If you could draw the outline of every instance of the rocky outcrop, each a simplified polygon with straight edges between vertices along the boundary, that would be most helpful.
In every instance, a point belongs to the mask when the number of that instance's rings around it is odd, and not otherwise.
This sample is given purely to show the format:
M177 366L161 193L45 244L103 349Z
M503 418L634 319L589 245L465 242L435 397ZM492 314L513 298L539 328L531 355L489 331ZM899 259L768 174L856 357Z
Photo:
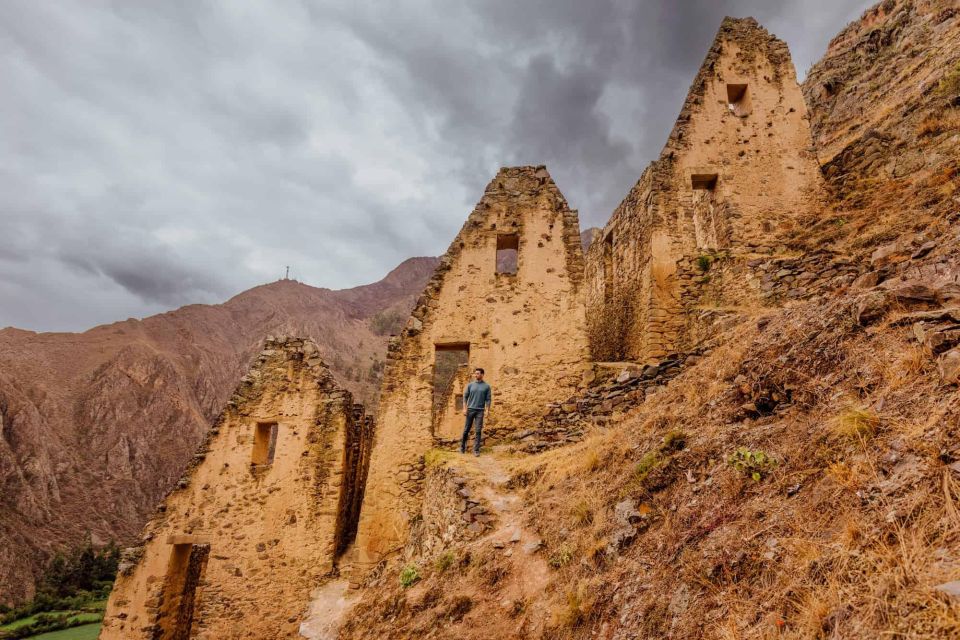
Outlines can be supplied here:
M832 40L824 57L810 69L802 88L810 110L815 149L838 213L804 230L799 239L810 245L837 242L846 245L852 254L868 253L876 244L925 229L939 236L946 232L946 223L960 218L956 200L960 187L960 160L956 152L960 130L960 10L953 0L885 0L868 9L860 20L852 22Z

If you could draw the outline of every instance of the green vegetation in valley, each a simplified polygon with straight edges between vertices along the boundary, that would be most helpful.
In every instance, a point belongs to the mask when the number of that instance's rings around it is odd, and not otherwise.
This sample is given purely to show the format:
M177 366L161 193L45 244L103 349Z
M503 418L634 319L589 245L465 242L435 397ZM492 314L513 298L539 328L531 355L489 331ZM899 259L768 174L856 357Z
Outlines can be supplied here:
M89 629L82 632L78 630L89 627L97 629L90 638L96 637L119 561L119 549L114 544L98 549L89 541L69 552L57 554L48 566L43 578L37 586L36 594L33 600L16 608L0 607L0 640L9 640L38 637L37 634L55 631L78 629L77 633L90 633ZM67 635L60 638L84 638L88 635Z
M99 634L101 627L100 622L90 624L86 624L58 631L50 632L30 637L29 640L96 640Z

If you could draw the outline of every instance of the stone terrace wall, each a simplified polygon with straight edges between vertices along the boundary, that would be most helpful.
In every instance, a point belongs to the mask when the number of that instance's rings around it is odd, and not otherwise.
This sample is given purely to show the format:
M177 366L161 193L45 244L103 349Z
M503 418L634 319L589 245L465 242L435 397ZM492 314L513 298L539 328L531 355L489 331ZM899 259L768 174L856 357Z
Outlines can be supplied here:
M469 367L483 367L494 390L494 408L486 423L488 428L512 431L539 422L545 402L552 398L568 396L579 384L588 355L581 292L583 265L577 214L569 206L543 166L501 169L451 245L417 305L402 335L391 342L378 414L378 430L358 538L359 561L365 564L376 562L386 554L399 551L407 537L410 519L420 512L423 455L442 434L434 427L432 391L435 350L438 345L469 345ZM497 273L497 242L515 233L519 250L516 275Z
M586 306L592 355L598 360L660 358L689 346L686 313L697 296L699 256L718 251L745 260L783 250L782 239L796 228L798 218L822 205L822 182L811 145L805 106L786 45L762 29L753 19L725 18L658 161L653 162L612 216L598 240L591 245L586 258Z
M311 341L296 339L270 339L253 369L244 379L176 488L168 495L154 519L145 526L142 546L127 551L107 609L101 639L163 639L294 638L312 589L334 569L337 556L348 545L355 531L372 437L372 422L334 380ZM273 459L254 464L254 450L268 458L271 444L256 437L270 432L269 424L277 424Z

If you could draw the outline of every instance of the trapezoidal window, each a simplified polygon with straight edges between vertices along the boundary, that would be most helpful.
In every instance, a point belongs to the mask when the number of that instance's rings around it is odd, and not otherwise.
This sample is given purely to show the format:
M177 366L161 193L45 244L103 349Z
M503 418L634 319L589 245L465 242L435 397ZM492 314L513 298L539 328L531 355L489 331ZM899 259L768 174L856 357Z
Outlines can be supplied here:
M197 589L203 578L210 549L209 544L175 543L172 547L171 554L164 579L163 594L157 625L160 633L154 636L164 640L189 640L191 633L197 599Z
M738 117L745 117L751 113L750 97L747 84L726 84L728 109Z
M519 236L517 233L497 234L496 272L498 274L516 275L518 268Z
M603 254L604 297L605 301L610 301L613 293L613 233L612 231L604 237Z
M714 173L695 173L691 175L691 187L695 190L706 190L713 191L716 187L718 179L718 174Z
M444 343L435 345L435 357L433 375L433 404L434 426L442 419L452 393L456 395L456 410L462 411L462 396L456 384L458 378L462 378L469 363L470 343Z
M254 430L254 439L251 457L251 463L255 465L267 465L272 464L276 451L278 432L278 423L256 423Z

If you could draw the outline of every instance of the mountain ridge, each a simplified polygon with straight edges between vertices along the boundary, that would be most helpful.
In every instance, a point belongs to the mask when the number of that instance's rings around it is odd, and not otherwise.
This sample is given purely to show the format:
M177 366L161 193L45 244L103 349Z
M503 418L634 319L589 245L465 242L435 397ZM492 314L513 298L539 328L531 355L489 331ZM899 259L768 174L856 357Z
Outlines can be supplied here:
M45 559L65 544L75 544L88 534L97 542L134 537L154 506L178 478L208 426L269 334L299 334L314 338L338 379L362 402L374 405L387 336L373 330L372 319L380 312L409 309L438 262L436 258L423 257L407 259L378 282L342 290L325 289L286 279L248 289L217 305L193 304L142 319L128 319L78 332L37 332L11 327L0 330L0 513L0 601L19 601L32 595L33 584Z

